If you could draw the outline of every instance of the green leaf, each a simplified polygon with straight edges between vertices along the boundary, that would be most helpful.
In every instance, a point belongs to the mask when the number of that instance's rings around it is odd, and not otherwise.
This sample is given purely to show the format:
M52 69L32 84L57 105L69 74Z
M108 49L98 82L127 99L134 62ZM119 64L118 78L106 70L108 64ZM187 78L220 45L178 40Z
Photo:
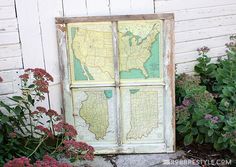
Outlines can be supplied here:
M36 85L32 84L27 87L29 88L34 88L34 86Z
M2 133L0 133L0 144L3 140L3 136L4 137Z
M198 109L194 109L194 114L193 112L192 119L193 121L197 121L201 119L203 115L203 112L202 111Z
M5 108L9 113L11 111L11 107L10 107L1 101L0 102L0 107L1 107Z
M188 128L187 127L183 125L179 125L178 127L177 125L177 131L181 132L179 133L184 133L188 131Z
M216 150L218 151L224 149L224 144L222 143L214 142L214 145L213 145Z
M21 101L19 100L25 100L20 96L12 96L12 100L13 99Z
M196 142L202 144L204 141L203 135L199 134L198 135L196 139Z
M16 106L14 109L14 113L19 116L20 115L22 111L20 106Z
M196 128L192 128L192 133L193 135L197 135L198 133L198 129Z
M223 95L227 97L230 96L230 91L227 90L229 89L224 88L222 91Z
M190 145L192 143L193 139L193 138L192 134L189 134L185 136L184 139L184 145Z
M197 122L198 127L199 126L204 125L206 121L202 119L198 121Z
M217 141L219 143L223 143L224 142L224 138L223 137L219 137Z
M0 122L3 123L3 124L8 122L9 120L8 116L4 115L2 115L0 119Z
M211 129L209 130L208 131L208 136L212 136L214 132L215 131Z
M33 99L32 99L31 95L28 95L28 100L31 104L33 107L34 105L35 100Z

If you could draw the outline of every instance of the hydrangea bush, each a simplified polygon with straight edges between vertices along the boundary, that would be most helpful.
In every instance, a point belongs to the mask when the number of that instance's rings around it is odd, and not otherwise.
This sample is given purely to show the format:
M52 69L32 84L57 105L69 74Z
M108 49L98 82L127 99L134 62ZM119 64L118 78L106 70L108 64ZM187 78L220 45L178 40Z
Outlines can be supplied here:
M5 167L11 167L9 166L20 167L29 166L44 167L48 166L49 163L55 166L69 166L71 165L57 162L56 158L65 157L67 158L72 162L76 160L93 160L94 156L94 148L86 143L77 141L75 139L78 134L75 128L71 125L63 121L63 117L54 110L45 108L36 104L43 101L49 91L48 88L50 82L53 82L53 77L43 69L37 68L33 69L26 69L24 73L19 76L22 82L21 95L8 98L13 101L14 105L11 106L0 100L0 167L5 163ZM1 77L0 81L2 81Z

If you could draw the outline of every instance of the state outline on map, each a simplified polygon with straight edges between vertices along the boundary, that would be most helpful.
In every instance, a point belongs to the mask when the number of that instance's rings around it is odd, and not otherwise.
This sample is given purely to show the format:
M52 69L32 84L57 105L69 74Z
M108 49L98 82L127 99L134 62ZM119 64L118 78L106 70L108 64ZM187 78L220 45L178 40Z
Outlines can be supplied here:
M84 82L86 83L90 82L97 83L106 81L105 82L114 83L114 77L113 46L112 39L111 22L102 22L100 23L86 23L76 23L68 25L68 45L70 56L70 61L73 65L71 66L72 82ZM74 58L80 61L81 66L83 74L82 75L88 71L93 74L93 78L88 77L85 79L76 79L74 63ZM83 49L74 46L79 43L83 43L82 44ZM98 37L94 36L95 29L101 29L101 31L96 31ZM84 34L80 32L83 35L78 35L78 29L85 32ZM73 27L75 30L75 34L72 38L72 31ZM100 54L96 51L101 50L105 54ZM84 70L84 67L90 68L88 70ZM95 48L93 49L89 49L88 50L89 46ZM104 31L104 27L110 31ZM95 50L91 54L91 50ZM79 52L86 52L82 54ZM92 27L94 29L88 29ZM92 38L87 38L86 36L90 37ZM100 35L103 38L99 38ZM101 40L95 40L96 38ZM85 44L89 42L89 45ZM102 79L98 78L102 76ZM89 59L92 60L90 63Z

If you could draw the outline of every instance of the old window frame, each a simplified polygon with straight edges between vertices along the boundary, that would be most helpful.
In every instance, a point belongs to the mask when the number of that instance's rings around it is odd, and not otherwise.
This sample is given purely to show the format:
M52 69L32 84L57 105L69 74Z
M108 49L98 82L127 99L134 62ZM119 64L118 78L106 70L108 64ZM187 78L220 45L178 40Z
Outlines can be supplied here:
M164 90L164 144L156 144L154 149L152 144L150 147L142 148L137 147L129 148L125 148L120 146L120 137L118 133L118 147L110 148L96 148L96 153L100 154L113 153L150 153L171 152L175 151L175 88L175 76L174 53L174 15L170 13L166 13L164 14L133 15L104 16L78 17L64 17L56 18L56 24L58 44L58 51L60 63L61 79L62 88L63 96L63 105L65 113L65 121L66 121L75 125L74 116L77 114L72 112L73 110L72 97L72 93L71 89L74 87L78 87L83 88L90 87L87 85L79 85L71 84L70 68L70 64L68 59L67 46L67 41L66 24L70 23L85 22L91 22L108 21L112 22L112 26L113 30L117 28L117 21L128 20L150 20L154 19L163 21L163 70L163 76L164 82L156 83L151 83L144 85L159 86L164 86ZM119 73L117 72L115 74L115 85L113 85L118 93L117 107L120 107L119 100L119 91L120 93L119 87L121 86L119 82ZM115 67L116 71L119 71L119 67L118 48L114 48L114 59ZM118 42L117 38L117 34L113 34L113 44ZM100 84L96 86L113 86L109 85ZM134 86L144 86L143 83L139 84L139 83ZM130 85L125 84L126 87ZM118 114L118 119L120 119Z

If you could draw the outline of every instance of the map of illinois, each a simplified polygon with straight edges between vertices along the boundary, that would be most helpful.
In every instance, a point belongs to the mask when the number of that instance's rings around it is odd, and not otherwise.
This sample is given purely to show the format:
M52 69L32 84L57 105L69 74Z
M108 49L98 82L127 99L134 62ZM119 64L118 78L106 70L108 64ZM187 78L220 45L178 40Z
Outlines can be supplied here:
M121 79L139 79L160 78L160 70L159 63L161 54L160 53L160 46L161 44L160 39L160 34L162 26L162 21L141 20L143 21L124 21L118 22L119 40L120 65L120 73Z
M111 81L114 77L113 53L112 34L111 23L107 22L100 22L98 23L85 23L69 24L69 45L70 52L73 56L72 57L74 65L74 69L71 70L74 72L74 77L76 81L81 80L107 81Z
M158 113L157 92L153 91L141 91L138 89L130 89L130 93L131 99L130 104L131 102L131 123L130 121L131 128L128 133L126 137L128 139L141 139L142 137L146 137L152 132L154 128L157 128L158 122L157 123L158 117Z
M106 135L109 124L108 102L108 98L109 100L112 96L112 90L106 90L104 91L93 91L85 92L86 96L86 99L82 102L82 106L79 112L80 117L85 120L85 123L89 125L89 131L93 133L95 136L95 138L96 140L103 139Z

